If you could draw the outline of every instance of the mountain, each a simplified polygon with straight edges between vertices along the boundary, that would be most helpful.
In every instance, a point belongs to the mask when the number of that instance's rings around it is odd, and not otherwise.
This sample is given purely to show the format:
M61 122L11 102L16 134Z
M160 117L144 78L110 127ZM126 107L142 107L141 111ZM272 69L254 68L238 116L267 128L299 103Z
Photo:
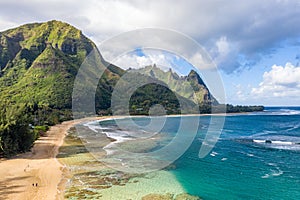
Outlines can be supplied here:
M171 89L168 84L158 79L139 72L134 70L128 70L124 76L123 75L114 89L114 98L112 96L113 108L116 112L113 114L117 115L121 115L126 114L126 110L129 102L129 114L137 114L148 115L154 107L158 104L164 107L159 110L159 112L151 112L156 115L167 114L184 114L199 113L199 105L188 99L180 95ZM165 111L161 112L163 108Z
M72 83L79 67L85 56L96 46L78 30L68 24L57 21L51 21L46 23L39 23L29 24L0 33L0 54L1 60L0 64L1 72L0 84L1 94L1 98L9 99L13 102L35 103L59 109L66 108L71 108L71 103L70 99L72 90Z
M96 47L94 43L82 34L82 32L69 24L54 20L44 23L38 23L28 24L9 30L0 33L0 155L12 155L18 152L23 152L29 149L41 131L47 129L39 126L56 124L64 120L72 118L72 96L73 84L78 70L87 55ZM115 66L110 65L105 72L99 85L101 93L97 93L96 97L99 102L97 105L100 109L107 109L110 107L109 100L111 91L111 87L121 75L125 71ZM27 125L31 124L34 130Z
M96 47L94 43L82 34L82 32L69 24L54 20L44 23L38 23L28 24L12 29L0 33L0 87L1 101L7 101L11 104L15 104L24 103L33 108L34 112L43 110L44 115L50 114L52 116L42 120L40 115L36 121L47 121L50 125L57 123L62 118L70 118L71 114L72 92L74 80L78 70L87 55ZM103 102L108 102L109 98L106 94L112 93L110 85L125 71L115 66L110 65L103 76L100 86L102 92L96 95L97 100ZM102 109L108 109L109 105L102 103L97 105Z
M68 119L72 119L72 94L74 81L79 68L86 57L97 46L89 39L83 35L81 31L66 23L54 20L43 23L35 23L23 25L0 33L0 154L8 155L28 150L38 135L37 130L32 131L28 124L32 124L32 127L38 127L41 125L52 125ZM160 85L161 83L147 85L143 88L136 91L130 100L130 114L147 114L151 106L155 104L164 104L168 114L180 113L178 101L168 88ZM101 78L98 84L95 96L96 108L98 114L111 114L111 97L114 87L125 71L118 67L110 64ZM187 99L180 97L191 110L194 105ZM157 90L161 96L156 95L157 99L153 98ZM101 56L101 62L107 64ZM134 109L144 107L144 110ZM118 113L124 113L121 109Z
M54 20L48 22L27 24L0 33L0 155L8 156L20 152L24 152L30 149L35 139L46 130L48 125L53 125L65 120L72 119L72 95L75 78L80 67L87 55L94 50L98 52L96 45L79 30L66 23ZM159 107L154 106L158 104L163 106L166 114L195 113L199 109L204 112L210 112L209 106L218 104L198 74L193 70L186 76L181 77L171 71L165 72L154 66L149 66L136 71L126 71L112 64L107 63L99 53L101 63L107 67L97 85L95 96L95 111L100 115L121 114L127 114L126 109L131 114L140 114L147 115L150 111L155 114L164 114ZM134 86L138 81L151 83L134 88ZM96 77L98 71L89 71L90 75ZM132 91L130 98L125 98L128 91ZM81 89L85 92L85 86L91 85L80 85ZM114 93L116 86L122 92ZM124 80L125 73L129 79ZM196 92L188 90L189 86ZM112 101L116 105L112 108Z
M61 117L70 118L71 112L72 92L74 80L78 70L87 55L96 47L94 43L82 34L82 32L69 24L54 20L44 23L38 23L28 24L12 29L0 33L0 92L2 101L7 101L11 104L18 103L24 103L32 107L35 113L38 110L44 112L44 115L51 115L50 119L42 119L41 114L34 120L53 124L58 123ZM111 95L113 88L125 71L118 67L110 64L98 84L95 100L96 100L96 110L102 114L109 114L110 102ZM189 102L189 96L182 96L188 99L184 100ZM161 77L169 75L161 73ZM149 97L151 90L147 89ZM174 112L169 109L170 114ZM165 87L164 92L168 93ZM138 98L139 95L133 95ZM132 102L138 102L133 99ZM103 60L106 65L107 63Z
M217 105L218 103L216 99L212 96L207 87L196 71L192 70L190 72L187 76L180 76L175 72L170 69L166 72L158 68L155 64L152 66L147 66L144 68L133 70L135 71L159 80L165 83L171 90L175 92L181 96L193 101L195 103L200 105L211 104Z

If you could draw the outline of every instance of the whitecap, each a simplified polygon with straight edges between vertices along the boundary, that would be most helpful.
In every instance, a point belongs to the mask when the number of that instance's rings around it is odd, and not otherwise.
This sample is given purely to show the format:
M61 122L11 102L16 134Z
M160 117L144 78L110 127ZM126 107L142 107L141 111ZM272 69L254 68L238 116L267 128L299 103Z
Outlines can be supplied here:
M262 178L268 178L280 176L283 174L283 171L279 169L281 168L277 167L276 170L271 170L273 169L269 170L272 172L270 173L268 173L261 177Z
M273 163L268 163L268 165L273 166L277 166L277 164Z
M300 127L300 123L296 125L295 125L292 127L286 130L287 131L292 131L296 129L299 129Z
M265 140L263 140L253 139L253 142L258 143L265 143Z
M269 178L271 176L268 174L266 174L263 176L260 177L262 178L266 179L264 178Z
M299 110L287 109L280 109L279 112L276 112L280 115L299 115L300 113L300 111Z
M217 155L218 155L218 153L213 151L213 152L209 154L214 157Z
M293 145L293 142L285 141L271 141L273 145L274 144L285 145Z

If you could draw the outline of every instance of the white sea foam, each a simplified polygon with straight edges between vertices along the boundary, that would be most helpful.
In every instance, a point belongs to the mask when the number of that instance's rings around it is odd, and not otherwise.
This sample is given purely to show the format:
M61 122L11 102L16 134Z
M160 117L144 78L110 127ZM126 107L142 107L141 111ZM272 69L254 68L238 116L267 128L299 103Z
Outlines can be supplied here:
M272 170L272 174L270 175L275 176L279 176L283 174L283 170L282 172L278 167L277 170Z
M275 177L279 176L283 174L283 172L284 171L280 170L281 169L277 167L276 170L271 169L270 171L272 172L268 173L261 177L262 178L268 178Z
M266 174L260 178L265 178L263 179L268 178L271 176L269 174Z
M251 144L251 143L255 144L256 147L262 147L274 149L285 150L300 151L300 137L285 135L274 135L258 133L258 134L253 135L250 137L246 137L236 140L244 143Z
M293 145L294 143L293 142L285 141L271 141L273 145L274 144L285 145Z
M259 135L273 134L275 133L276 135L277 131L264 130L262 134Z
M253 139L253 142L258 143L265 143L265 140L263 140Z
M300 114L300 110L297 110L289 108L285 108L281 109L275 109L265 110L262 112L256 112L250 114L252 115L298 115Z
M295 144L295 143L288 141L279 141L267 139L267 140L254 139L253 142L258 143L264 143L278 145L291 145Z
M214 157L217 155L218 155L218 153L213 151L213 152L209 154Z
M299 129L300 127L300 123L296 125L295 125L292 127L286 130L288 131L292 131L296 129Z
M124 141L132 140L132 138L128 138L128 134L126 134L126 132L121 131L117 131L115 132L102 132L107 135L106 136L115 140L104 147L102 148L106 151L107 155L113 155L117 150L116 144L117 145L119 143L126 142Z
M82 125L85 126L89 128L91 130L97 133L99 132L96 130L101 130L102 129L100 125L96 123L100 121L91 121L93 122L89 122Z
M282 115L299 115L300 113L300 111L299 110L287 109L281 109L278 111L273 112L273 114Z
M277 164L273 163L268 163L268 165L273 166L277 166Z

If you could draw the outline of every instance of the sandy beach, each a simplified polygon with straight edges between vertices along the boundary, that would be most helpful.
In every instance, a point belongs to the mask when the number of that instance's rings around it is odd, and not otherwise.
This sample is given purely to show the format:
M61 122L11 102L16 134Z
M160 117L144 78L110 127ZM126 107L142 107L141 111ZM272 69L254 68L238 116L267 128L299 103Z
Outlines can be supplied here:
M63 195L59 192L64 190L64 184L60 184L63 177L63 173L64 167L56 158L59 148L63 143L64 137L66 136L68 129L78 123L85 121L103 119L103 117L96 117L94 118L89 118L78 120L67 121L51 127L50 129L44 137L40 137L35 143L31 151L17 156L10 159L2 159L0 162L0 199L8 199L16 200L20 199L25 200L45 200L62 199Z
M17 156L13 158L0 160L0 199L11 199L16 200L20 199L24 200L38 200L42 199L46 200L63 199L64 197L63 193L66 181L63 176L67 170L64 165L59 162L56 158L59 148L63 143L68 130L76 124L81 122L99 120L106 118L112 118L110 117L95 117L91 118L87 118L78 120L67 121L51 127L45 136L39 138L35 143L31 151Z

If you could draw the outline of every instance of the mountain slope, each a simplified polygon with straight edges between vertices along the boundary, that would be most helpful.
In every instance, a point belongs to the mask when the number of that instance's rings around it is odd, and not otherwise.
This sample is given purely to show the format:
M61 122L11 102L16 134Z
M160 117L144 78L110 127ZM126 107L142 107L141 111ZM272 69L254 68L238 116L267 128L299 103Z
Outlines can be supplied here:
M57 21L51 21L46 23L39 23L24 25L18 28L12 29L1 33L1 42L0 47L1 63L0 67L1 69L0 86L2 98L10 99L14 102L29 102L33 103L46 104L51 107L56 108L71 108L70 102L72 82L80 65L85 57L95 46L95 45L78 30L68 24Z
M162 70L155 65L151 66L147 66L144 68L133 70L135 71L159 80L163 82L173 91L174 91L183 97L189 99L195 103L200 105L213 104L218 104L218 103L215 98L211 95L207 87L196 71L192 70L190 72L187 76L179 76L176 72L172 72L171 68L170 70L166 72Z
M53 125L65 120L72 118L72 98L73 86L78 70L88 54L93 50L97 50L96 45L77 29L69 24L54 20L49 22L28 24L9 30L0 33L0 154L7 156L28 150L41 132L47 129L44 125ZM167 114L196 113L199 108L208 113L211 104L219 104L212 96L200 77L194 70L188 76L180 77L171 71L165 72L156 67L147 67L128 74L129 80L125 81L121 87L121 92L115 95L117 106L114 114L126 114L126 109L132 114L142 114L147 115L150 109L157 104L162 104ZM98 82L95 97L95 107L97 114L112 115L111 104L112 95L116 85L127 72L120 68L106 62L100 55L100 60L107 68ZM139 81L148 81L152 82L135 89L125 107L120 107L119 103L124 102L124 96L135 82L139 76ZM97 71L91 71L89 75L97 77ZM91 85L82 85L83 93ZM195 92L190 94L187 89L190 85Z
M9 30L0 33L0 154L9 155L27 150L38 135L36 131L31 129L27 124L38 125L52 125L64 120L72 118L72 98L73 84L78 70L87 55L96 47L94 43L82 34L82 32L69 24L53 20L48 22L28 24ZM155 103L168 102L163 105L167 108L169 114L175 113L179 113L178 108L174 94L170 95L171 91L164 87L157 85L149 85L144 88L147 93L138 91L130 101L130 108L145 106L146 109L142 112L138 112L134 109L130 109L132 114L147 114L147 109ZM114 87L125 71L118 67L110 64L100 79L95 95L96 109L99 114L110 114L111 98ZM142 104L145 100L153 96L158 89L163 98L159 97L158 101L153 98L147 106ZM101 57L101 62L107 64ZM185 99L184 101L190 104L189 100Z
M29 149L39 134L40 130L44 130L47 128L41 128L37 125L52 125L67 119L71 119L72 95L73 83L79 68L86 56L96 47L93 42L83 35L81 31L70 25L59 21L51 21L44 23L39 23L29 24L5 31L0 33L0 154L7 156L12 155L18 152L23 152ZM110 93L110 89L107 85L114 80L112 74L118 77L123 70L111 66L105 72L106 76L103 76L102 91ZM103 102L109 101L106 96L99 99ZM30 128L29 124L33 125L35 129ZM111 81L104 81L109 78ZM109 71L110 68L115 72ZM109 105L104 108L107 109Z
M2 101L7 100L11 104L20 103L24 103L34 108L34 113L42 109L45 117L49 114L53 115L53 110L56 113L52 120L46 119L34 119L40 122L46 121L50 124L54 124L58 122L60 117L65 115L66 118L70 118L71 113L72 91L75 77L80 66L88 54L96 47L94 43L82 34L82 32L69 24L54 20L44 23L37 23L25 25L0 33L0 56L1 60L0 65L0 92ZM96 97L99 102L97 105L100 109L108 109L110 105L105 102L109 102L109 95L101 95L111 93L111 87L122 74L124 71L116 66L110 65L103 76L100 84L101 92L97 93ZM42 118L39 114L38 118Z
M50 125L59 122L58 116L64 115L69 118L71 106L71 100L73 85L77 71L87 55L96 48L95 44L82 34L82 32L69 24L54 20L44 23L37 23L24 25L17 28L11 29L0 33L0 88L1 100L7 100L12 103L25 103L34 108L33 113L43 109L44 115L48 112L53 114L53 110L57 110L58 115L53 117L57 119L41 119L39 114L37 121L47 121ZM139 72L147 76L150 72L154 72L155 76L151 79L157 79L171 87L170 89L174 91L187 102L191 100L195 103L207 104L213 101L208 90L203 82L199 82L200 78L197 74L191 74L187 77L181 79L177 74L170 72L164 72L158 68L154 67L151 69L148 67ZM95 98L96 102L96 109L99 113L106 114L110 114L110 99L113 88L125 71L118 67L113 65L109 65L99 82ZM196 93L190 94L186 92L187 84L184 79L188 79ZM134 98L140 98L139 95L134 95L132 101L138 103ZM149 89L145 86L148 92L152 91L153 96L155 88ZM149 94L139 91L140 94L148 95L150 99ZM164 92L171 92L165 87ZM108 64L101 58L103 63ZM171 97L170 95L165 95Z

